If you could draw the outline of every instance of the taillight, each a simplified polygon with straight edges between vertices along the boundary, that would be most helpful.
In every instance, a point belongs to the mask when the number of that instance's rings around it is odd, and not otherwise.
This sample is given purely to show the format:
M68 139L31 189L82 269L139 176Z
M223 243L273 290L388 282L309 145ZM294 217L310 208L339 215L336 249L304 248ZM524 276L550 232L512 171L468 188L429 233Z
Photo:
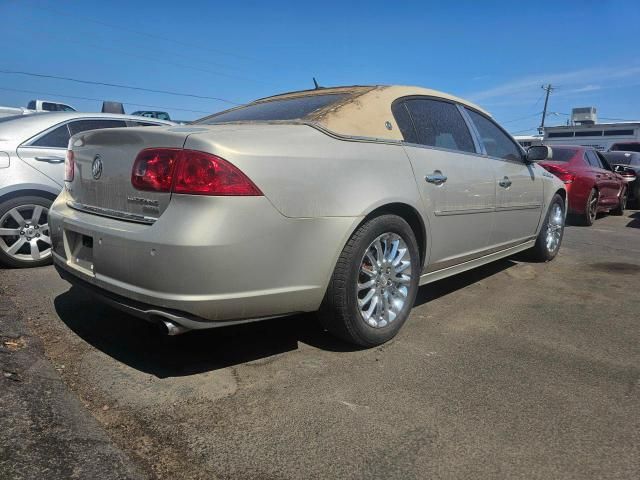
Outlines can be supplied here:
M175 170L175 166L182 151L181 149L160 148L156 149L155 148L142 150L137 156L132 169L131 182L134 187L139 190L166 192L170 192L173 182L173 175Z
M153 148L140 151L134 163L131 180L132 184L136 189L186 194L220 196L261 196L262 192L258 188L245 174L232 164L215 155L199 151L163 148Z
M570 184L575 180L576 176L568 171L558 166L552 165L542 165L546 170L552 173L562 181L566 184Z
M70 149L66 151L65 166L65 174L64 181L68 182L72 182L74 178L75 165L74 156L74 152Z

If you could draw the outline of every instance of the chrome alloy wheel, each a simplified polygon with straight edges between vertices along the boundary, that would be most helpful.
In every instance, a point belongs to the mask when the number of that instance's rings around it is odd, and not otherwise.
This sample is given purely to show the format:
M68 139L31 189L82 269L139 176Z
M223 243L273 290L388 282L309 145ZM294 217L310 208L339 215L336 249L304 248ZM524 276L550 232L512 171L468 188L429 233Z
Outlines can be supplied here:
M47 221L48 209L44 206L32 204L25 204L14 207L4 214L0 220L0 248L13 259L23 261L37 261L45 259L51 256L51 244L49 228Z
M381 235L374 240L365 251L360 264L357 287L357 298L359 311L364 321L373 328L382 328L394 321L404 306L408 295L412 272L410 254L406 243L398 234L388 232Z
M596 193L590 197L588 208L588 214L592 221L596 221L595 220L597 216L598 200L599 197L597 192L594 192Z
M562 207L556 202L552 207L547 224L546 239L546 247L549 252L553 252L558 248L564 226L564 216Z

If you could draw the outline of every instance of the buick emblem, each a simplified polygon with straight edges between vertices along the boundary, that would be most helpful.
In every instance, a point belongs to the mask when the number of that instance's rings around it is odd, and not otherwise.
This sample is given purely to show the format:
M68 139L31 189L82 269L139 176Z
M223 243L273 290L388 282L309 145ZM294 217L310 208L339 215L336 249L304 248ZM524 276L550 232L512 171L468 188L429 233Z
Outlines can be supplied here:
M96 155L93 161L92 166L92 175L95 180L97 180L101 177L102 173L103 167L102 161L100 155Z

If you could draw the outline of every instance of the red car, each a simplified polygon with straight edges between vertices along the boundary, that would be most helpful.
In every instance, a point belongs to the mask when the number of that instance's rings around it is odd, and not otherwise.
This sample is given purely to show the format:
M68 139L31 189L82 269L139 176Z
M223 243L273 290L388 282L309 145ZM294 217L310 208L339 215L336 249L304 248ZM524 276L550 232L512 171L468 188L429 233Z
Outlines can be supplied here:
M544 168L564 181L568 196L568 213L578 216L582 223L586 225L592 225L598 213L603 212L610 212L617 215L622 215L626 206L627 198L627 186L622 176L614 172L603 155L593 148L582 146L561 146L551 145L553 154L551 159L538 163Z

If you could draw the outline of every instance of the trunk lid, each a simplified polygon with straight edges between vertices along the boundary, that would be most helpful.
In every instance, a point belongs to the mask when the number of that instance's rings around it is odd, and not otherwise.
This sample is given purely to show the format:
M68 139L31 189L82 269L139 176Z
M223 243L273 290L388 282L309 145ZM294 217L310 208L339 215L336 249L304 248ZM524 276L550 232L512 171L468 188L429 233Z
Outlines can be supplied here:
M151 223L163 213L169 204L171 193L163 192L140 191L134 188L131 182L132 167L136 157L141 150L152 147L182 148L189 134L203 129L195 127L141 127L137 128L118 128L90 131L74 136L71 141L75 165L73 182L67 182L67 191L70 206L88 212L130 220Z

